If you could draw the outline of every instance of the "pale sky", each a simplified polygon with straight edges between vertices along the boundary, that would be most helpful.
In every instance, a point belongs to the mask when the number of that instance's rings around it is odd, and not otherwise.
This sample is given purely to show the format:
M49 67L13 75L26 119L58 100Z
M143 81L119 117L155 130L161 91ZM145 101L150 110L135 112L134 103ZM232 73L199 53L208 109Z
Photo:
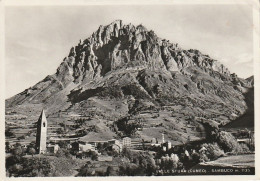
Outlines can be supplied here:
M68 55L70 48L78 43L80 39L85 39L98 29L99 25L106 25L117 19L122 19L124 23L131 23L135 25L142 24L149 30L153 30L159 37L167 39L174 43L178 43L183 49L197 49L224 64L232 72L243 78L253 75L253 34L252 29L253 25L252 10L251 6L247 5L181 5L117 6L112 5L108 6L56 6L8 7L5 10L5 21L6 69L6 99L34 85L48 75L55 73L57 68L62 61L64 57Z

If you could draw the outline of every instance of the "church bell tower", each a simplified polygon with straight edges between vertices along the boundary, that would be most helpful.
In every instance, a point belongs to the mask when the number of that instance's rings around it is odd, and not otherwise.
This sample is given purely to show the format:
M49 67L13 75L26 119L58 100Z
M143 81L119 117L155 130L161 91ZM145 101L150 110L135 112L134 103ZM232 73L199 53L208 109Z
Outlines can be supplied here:
M42 154L46 153L46 149L47 133L47 120L43 109L37 123L37 127L36 142L36 151L38 154Z

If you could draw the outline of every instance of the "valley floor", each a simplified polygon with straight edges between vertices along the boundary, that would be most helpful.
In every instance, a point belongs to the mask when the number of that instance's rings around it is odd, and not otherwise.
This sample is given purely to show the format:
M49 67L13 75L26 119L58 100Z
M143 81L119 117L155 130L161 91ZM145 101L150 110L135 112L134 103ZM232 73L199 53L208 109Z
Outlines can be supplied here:
M243 154L239 155L233 155L222 157L216 160L203 163L200 163L192 168L193 169L202 169L207 170L208 175L253 175L255 172L255 154Z
M255 165L255 155L253 154L245 154L241 155L234 155L230 156L222 157L216 160L204 163L202 164L206 165L210 165L226 167L230 166L235 167L254 167Z

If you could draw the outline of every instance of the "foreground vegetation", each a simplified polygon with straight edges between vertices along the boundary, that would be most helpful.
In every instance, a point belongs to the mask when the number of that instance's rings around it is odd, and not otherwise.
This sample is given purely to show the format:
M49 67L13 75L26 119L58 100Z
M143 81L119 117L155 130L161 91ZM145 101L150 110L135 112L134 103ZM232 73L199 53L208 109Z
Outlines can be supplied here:
M216 160L221 157L224 157L228 155L239 155L254 152L254 148L244 144L239 144L231 133L226 132L215 129L215 130L208 134L208 141L194 146L186 144L181 146L180 149L173 148L163 152L160 148L151 147L150 149L141 151L124 148L121 153L116 152L108 149L109 147L106 143L103 145L99 144L97 148L100 153L104 156L112 156L113 160L109 162L98 161L98 155L93 151L84 152L80 154L75 154L75 152L67 150L61 144L61 149L55 154L39 155L35 155L34 144L30 144L25 150L20 144L15 144L14 148L10 149L8 143L6 146L6 152L10 152L6 159L6 168L7 176L12 177L24 177L47 176L138 176L165 175L157 171L159 170L190 169L202 162L207 162ZM185 150L189 150L190 154L189 155L185 154ZM171 155L177 155L177 159ZM75 158L79 156L84 159ZM170 155L170 157L165 157L165 155Z

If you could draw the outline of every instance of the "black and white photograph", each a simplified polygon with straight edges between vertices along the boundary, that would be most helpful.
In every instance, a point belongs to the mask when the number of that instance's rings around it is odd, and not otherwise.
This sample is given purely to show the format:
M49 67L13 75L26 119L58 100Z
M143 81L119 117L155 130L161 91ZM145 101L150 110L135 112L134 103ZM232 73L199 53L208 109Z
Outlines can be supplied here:
M229 176L257 176L256 145L259 122L256 118L255 83L259 86L255 73L259 64L256 49L259 49L259 26L254 22L259 13L259 1L247 0L241 3L182 3L174 1L163 3L143 1L146 3L124 3L105 1L87 1L83 4L26 4L4 1L4 57L3 115L1 122L5 133L2 147L4 168L3 172L6 179L14 177L129 177L144 176L162 179L169 175L172 180L179 176L196 176Z

